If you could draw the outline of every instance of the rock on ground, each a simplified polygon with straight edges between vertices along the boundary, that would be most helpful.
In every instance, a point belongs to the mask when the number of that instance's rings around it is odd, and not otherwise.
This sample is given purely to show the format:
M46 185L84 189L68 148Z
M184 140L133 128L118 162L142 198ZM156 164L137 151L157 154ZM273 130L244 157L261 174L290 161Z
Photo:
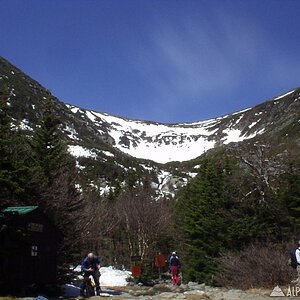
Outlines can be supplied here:
M234 289L217 288L213 287L205 286L205 284L190 283L186 285L177 286L173 286L169 284L157 284L152 287L138 286L134 286L126 287L117 290L123 293L116 295L112 298L119 299L139 299L144 300L175 299L179 299L196 300L200 299L223 300L259 300L270 299L270 295L271 291L267 290L255 290L245 291ZM92 297L96 300L100 297Z
M235 289L231 289L211 287L207 286L204 284L193 283L183 284L180 286L174 286L170 284L163 283L152 286L154 287L139 286L135 284L135 286L117 287L109 289L104 289L100 296L91 297L90 300L100 300L104 298L111 299L137 300L138 299L143 300L176 299L198 300L199 299L222 300L263 300L270 299L271 290L255 289L246 291ZM33 298L23 298L23 300L37 300ZM282 297L279 299L287 299L286 297ZM76 300L76 297L72 298Z

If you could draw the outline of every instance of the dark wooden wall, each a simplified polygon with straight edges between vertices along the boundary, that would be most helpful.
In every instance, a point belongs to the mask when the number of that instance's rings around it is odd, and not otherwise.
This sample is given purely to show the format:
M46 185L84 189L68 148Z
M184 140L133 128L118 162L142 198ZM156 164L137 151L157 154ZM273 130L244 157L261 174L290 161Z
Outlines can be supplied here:
M57 274L57 261L58 233L56 229L42 212L38 209L22 216L10 216L3 222L7 228L7 233L1 238L1 254L2 252L0 266L0 276L5 276L4 282L8 286L13 286L17 288L22 288L29 285L36 284L46 284L55 282Z

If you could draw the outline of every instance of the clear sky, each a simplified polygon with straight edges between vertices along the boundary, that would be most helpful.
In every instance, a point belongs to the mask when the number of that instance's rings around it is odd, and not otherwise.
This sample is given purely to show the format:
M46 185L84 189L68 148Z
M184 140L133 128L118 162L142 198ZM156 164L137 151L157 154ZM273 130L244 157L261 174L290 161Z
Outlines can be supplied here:
M300 86L300 1L294 0L111 0L0 0L1 23L0 28L0 54L52 91L52 93L63 101L86 108L128 117L164 122L196 121L218 116L252 106L296 87Z

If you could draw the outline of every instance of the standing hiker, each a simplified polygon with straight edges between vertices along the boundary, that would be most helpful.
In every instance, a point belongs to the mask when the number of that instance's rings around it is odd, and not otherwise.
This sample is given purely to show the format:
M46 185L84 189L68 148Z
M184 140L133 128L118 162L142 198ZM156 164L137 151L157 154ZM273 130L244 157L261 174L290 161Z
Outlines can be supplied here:
M297 280L300 281L300 241L299 239L298 246L298 247L295 252L297 264L297 267L296 267L298 275L297 273Z
M100 266L100 262L98 258L92 253L89 253L87 257L83 260L81 267L81 269L83 273L83 277L84 277L80 292L81 296L85 295L84 294L84 290L88 288L87 287L89 280L89 276L92 276L94 280L96 289L96 295L99 296L101 291L99 280L100 278L100 270L99 272Z
M164 255L160 252L157 252L155 259L155 265L158 269L159 275L159 280L161 280L162 272L163 274L163 269L166 265L166 259Z
M169 267L171 272L171 276L172 284L177 285L179 285L180 281L179 275L180 263L179 256L178 258L177 252L174 251L170 257L169 260Z

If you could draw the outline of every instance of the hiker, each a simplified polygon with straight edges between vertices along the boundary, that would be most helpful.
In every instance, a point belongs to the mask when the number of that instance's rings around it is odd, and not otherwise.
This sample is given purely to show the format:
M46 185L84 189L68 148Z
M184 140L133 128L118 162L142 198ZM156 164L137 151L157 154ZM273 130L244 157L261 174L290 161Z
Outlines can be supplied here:
M179 285L180 281L179 274L180 265L180 261L176 251L175 250L169 258L169 267L171 274L171 278L173 286L174 285Z
M166 259L164 255L160 252L157 252L155 259L155 265L158 269L159 275L159 280L161 280L162 272L163 274L163 269L166 265Z
M296 260L297 264L296 271L297 269L297 280L300 281L300 239L298 242L298 247L295 251Z
M93 275L92 276L94 280L96 289L96 295L99 296L101 291L99 280L100 278L100 270L99 272L100 266L100 262L98 258L92 253L89 253L86 258L82 261L81 269L83 273L83 277L84 277L80 292L81 296L84 296L84 290L88 288L87 287L89 280L89 276Z

